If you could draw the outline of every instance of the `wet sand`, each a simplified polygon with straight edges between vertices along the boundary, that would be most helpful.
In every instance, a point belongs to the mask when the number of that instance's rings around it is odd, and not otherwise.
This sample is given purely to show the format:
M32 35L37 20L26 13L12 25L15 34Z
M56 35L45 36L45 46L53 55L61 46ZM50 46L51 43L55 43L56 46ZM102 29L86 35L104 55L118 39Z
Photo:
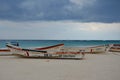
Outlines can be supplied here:
M24 58L13 56L0 56L0 80L120 80L120 53L116 53L108 52L110 53L94 54L86 54L84 60L76 60L52 59L42 59Z

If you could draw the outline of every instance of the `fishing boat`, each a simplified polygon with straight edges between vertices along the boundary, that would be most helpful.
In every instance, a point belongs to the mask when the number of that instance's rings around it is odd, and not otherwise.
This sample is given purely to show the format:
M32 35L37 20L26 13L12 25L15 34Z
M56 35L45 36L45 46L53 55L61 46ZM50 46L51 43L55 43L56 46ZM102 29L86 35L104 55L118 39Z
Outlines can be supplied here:
M90 47L86 48L85 52L88 53L103 53L107 51L108 46L102 45L100 46Z
M114 52L120 52L120 44L111 44L110 47L109 51Z
M101 46L88 47L78 48L80 47L64 47L63 50L66 51L72 51L76 52L77 50L77 52L81 51L79 52L90 53L103 53L107 51L108 47L104 45L99 45Z
M1 48L0 51L1 52L10 52L10 50L5 48Z
M12 55L9 49L5 48L0 48L0 56L8 56Z
M85 56L84 52L80 52L79 50L75 51L77 50L72 50L68 49L68 50L63 48L64 44L59 44L52 46L44 47L40 48L28 49L22 48L16 45L13 45L9 43L10 44L6 44L6 45L11 52L15 55L17 55L25 57L33 57L48 58L53 58L68 59L80 59L84 58L84 54Z

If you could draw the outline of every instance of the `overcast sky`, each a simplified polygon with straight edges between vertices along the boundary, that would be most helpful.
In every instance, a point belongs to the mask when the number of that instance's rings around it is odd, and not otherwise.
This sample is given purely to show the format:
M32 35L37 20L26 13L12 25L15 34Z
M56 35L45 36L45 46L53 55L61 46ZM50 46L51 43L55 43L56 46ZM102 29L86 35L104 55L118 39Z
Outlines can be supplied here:
M120 40L120 0L0 0L0 39L36 39L65 40Z

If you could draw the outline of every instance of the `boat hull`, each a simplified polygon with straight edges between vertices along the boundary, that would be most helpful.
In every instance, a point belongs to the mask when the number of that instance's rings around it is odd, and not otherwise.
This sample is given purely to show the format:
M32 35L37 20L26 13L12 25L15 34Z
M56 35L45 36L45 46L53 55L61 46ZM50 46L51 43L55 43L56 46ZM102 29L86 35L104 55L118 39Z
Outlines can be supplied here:
M120 44L111 44L110 47L109 51L114 52L120 52Z
M70 52L72 51L68 52L70 51L65 52L64 50L64 52L60 50L59 51L57 50L58 51L53 51L53 48L51 52L51 48L50 50L46 50L46 52L43 48L44 51L33 49L26 49L20 48L16 46L11 45L7 45L7 46L14 55L17 55L25 57L30 57L39 58L37 57L42 58L54 58L58 59L56 58L61 59L82 59L84 56L85 55L79 52ZM57 47L58 49L58 46Z

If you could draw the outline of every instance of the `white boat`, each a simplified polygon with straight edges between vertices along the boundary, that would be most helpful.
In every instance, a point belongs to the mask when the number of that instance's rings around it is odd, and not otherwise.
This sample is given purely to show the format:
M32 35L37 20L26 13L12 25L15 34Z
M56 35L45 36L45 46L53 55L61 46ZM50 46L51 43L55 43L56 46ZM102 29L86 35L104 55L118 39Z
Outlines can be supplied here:
M86 48L86 51L84 52L91 53L103 53L107 51L107 46L103 45L99 46L91 47Z
M101 46L87 47L80 48L78 47L67 47L61 48L65 51L72 51L77 52L81 51L85 53L103 53L107 51L107 46L101 45Z
M84 53L79 51L75 52L77 51L67 50L68 51L64 50L63 50L62 46L63 48L64 44L60 44L52 46L42 48L28 49L21 48L17 46L10 44L5 45L9 48L7 49L11 49L10 50L13 54L18 55L25 57L33 57L48 58L58 58L63 59L61 58L66 59L67 57L67 59L71 58L69 59L80 59L84 58Z
M109 51L114 52L120 52L120 44L111 44L110 47Z
M5 48L0 48L0 52L10 52L10 50Z

